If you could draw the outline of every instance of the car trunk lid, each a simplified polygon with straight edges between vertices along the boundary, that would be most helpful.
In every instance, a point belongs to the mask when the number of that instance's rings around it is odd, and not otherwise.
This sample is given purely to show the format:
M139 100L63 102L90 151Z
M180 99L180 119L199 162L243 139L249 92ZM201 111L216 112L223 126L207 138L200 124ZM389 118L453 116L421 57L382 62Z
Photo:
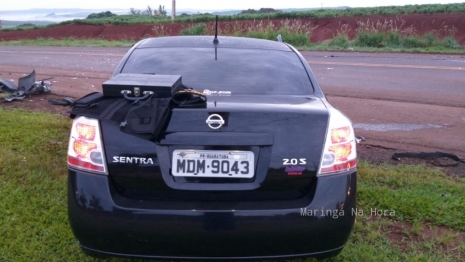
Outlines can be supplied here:
M322 101L314 96L209 96L207 108L175 108L171 110L161 131L155 139L145 139L120 132L114 125L103 123L102 127L106 151L109 173L119 191L128 196L153 199L196 200L214 199L235 201L244 200L295 199L309 193L316 182L316 175L321 158L328 120L328 112ZM217 164L196 159L191 167L187 161L183 162L176 154L192 152L227 154L231 155L235 152L251 154L250 165L253 169L252 176L211 176L212 167L207 167L212 164L219 167L213 170L217 171L229 164L228 173L237 173L244 170L244 165L237 171L231 170L236 162L217 159ZM220 128L212 128L206 123L211 115L219 115L224 122ZM210 168L210 175L201 174L193 175L199 169L205 173Z

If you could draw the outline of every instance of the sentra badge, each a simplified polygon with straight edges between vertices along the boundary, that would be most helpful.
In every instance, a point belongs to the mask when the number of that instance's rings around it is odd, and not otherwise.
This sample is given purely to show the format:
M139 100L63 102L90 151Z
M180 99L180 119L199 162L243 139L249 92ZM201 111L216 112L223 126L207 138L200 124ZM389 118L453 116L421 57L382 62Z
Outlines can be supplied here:
M113 156L113 163L133 164L146 165L153 165L154 163L152 158L134 157L117 156Z
M224 124L225 122L223 118L219 115L217 114L213 114L209 116L206 121L207 125L212 129L217 129L221 128Z

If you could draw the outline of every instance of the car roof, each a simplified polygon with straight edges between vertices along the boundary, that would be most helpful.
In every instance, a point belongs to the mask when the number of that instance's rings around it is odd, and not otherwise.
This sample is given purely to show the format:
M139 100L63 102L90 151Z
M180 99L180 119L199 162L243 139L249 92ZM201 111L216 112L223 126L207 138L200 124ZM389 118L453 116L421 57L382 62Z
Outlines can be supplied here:
M149 38L140 42L136 48L149 48L172 47L204 48L215 47L213 43L214 36L173 36L171 37L165 37ZM215 46L218 48L259 49L286 51L292 51L287 45L281 42L260 39L241 37L222 36L218 36L219 43Z

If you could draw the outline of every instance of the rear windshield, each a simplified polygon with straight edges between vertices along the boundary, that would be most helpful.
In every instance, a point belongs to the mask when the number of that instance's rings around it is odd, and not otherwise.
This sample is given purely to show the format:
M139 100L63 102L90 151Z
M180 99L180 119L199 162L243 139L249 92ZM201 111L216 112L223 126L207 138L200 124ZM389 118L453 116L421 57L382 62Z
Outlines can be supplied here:
M300 60L295 53L291 52L271 50L218 48L215 55L215 48L144 48L134 50L124 66L121 73L176 75L181 75L183 84L202 92L206 90L236 94L300 94L313 92L310 80Z

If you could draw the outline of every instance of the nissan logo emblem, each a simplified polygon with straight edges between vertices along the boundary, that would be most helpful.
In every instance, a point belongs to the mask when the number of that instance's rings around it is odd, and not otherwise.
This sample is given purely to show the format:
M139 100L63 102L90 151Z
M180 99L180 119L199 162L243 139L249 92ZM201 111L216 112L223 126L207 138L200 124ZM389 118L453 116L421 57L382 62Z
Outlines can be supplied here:
M223 118L220 115L216 114L212 114L207 118L206 123L211 129L218 129L222 127L223 126L225 122Z

